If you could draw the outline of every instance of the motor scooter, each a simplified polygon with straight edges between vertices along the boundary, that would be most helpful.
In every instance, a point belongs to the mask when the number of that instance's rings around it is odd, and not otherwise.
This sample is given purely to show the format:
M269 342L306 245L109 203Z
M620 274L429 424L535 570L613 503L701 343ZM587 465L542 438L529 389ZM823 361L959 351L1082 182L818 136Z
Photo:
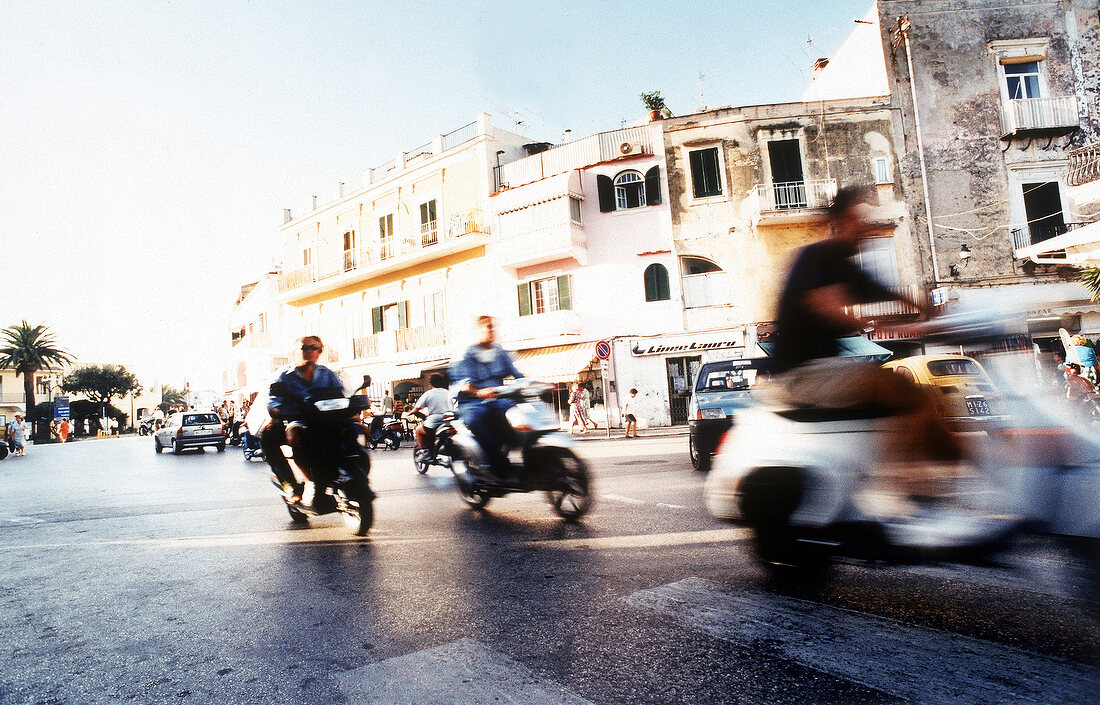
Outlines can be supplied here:
M373 416L370 422L366 427L364 433L367 444L373 450L380 446L384 449L396 450L400 447L404 432L404 423L399 419L379 415Z
M895 561L970 559L1007 546L1021 531L1038 531L1095 542L1100 535L1100 440L1064 422L1060 400L1036 397L1027 381L1036 375L1029 354L1007 351L982 357L1009 413L993 427L961 437L971 450L966 461L950 468L913 461L906 466L888 455L889 435L897 429L893 420L867 409L788 408L757 394L757 402L739 412L733 428L723 437L705 488L706 507L714 516L748 525L759 560L772 569L821 570L837 557ZM933 320L922 327L925 344L963 343L972 349L1010 333L1003 316L978 313ZM904 492L905 482L922 474L941 489L932 497ZM907 467L912 472L903 478L883 471L890 467Z
M425 474L430 466L440 466L450 470L455 452L453 439L457 431L455 426L456 414L452 412L448 412L443 415L443 419L435 429L427 431L431 435L428 447L414 451L414 465L418 473ZM422 419L420 425L424 424Z
M467 504L476 509L484 508L491 499L514 493L545 491L549 502L559 516L569 521L577 520L590 510L592 502L591 482L587 466L574 452L575 439L560 430L560 421L552 407L540 399L541 395L552 390L552 386L521 378L494 389L496 397L516 402L506 413L509 434L504 451L520 453L519 463L511 459L507 476L499 477L491 471L485 453L467 426L457 417L451 420L456 432L452 438L454 453L451 466L460 495Z
M156 429L154 420L152 416L142 418L139 423L138 432L139 436L150 436Z
M282 447L295 473L295 478L279 477L279 472L272 466L271 480L279 490L294 523L306 523L309 517L338 512L342 514L346 525L358 536L366 535L373 523L373 494L368 481L370 462L366 451L358 442L358 424L352 420L369 404L365 396L345 396L342 388L316 389L299 409L288 403L280 411L280 419L285 421L302 420L308 424L309 449L313 469L312 493L300 470L293 466L293 454L288 452L289 446ZM271 389L273 395L283 396L276 382Z

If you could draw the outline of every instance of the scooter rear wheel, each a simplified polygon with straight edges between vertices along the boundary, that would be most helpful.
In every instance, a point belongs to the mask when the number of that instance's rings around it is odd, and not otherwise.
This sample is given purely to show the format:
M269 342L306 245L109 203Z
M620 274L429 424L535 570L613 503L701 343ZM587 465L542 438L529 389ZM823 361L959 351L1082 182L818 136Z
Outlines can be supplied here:
M286 504L288 513L293 523L298 524L304 524L308 523L308 516L289 503Z
M374 496L365 478L359 478L349 483L341 491L344 501L341 511L345 525L357 536L363 536L367 534L373 523L373 500Z
M548 457L546 462L550 464L547 470L547 476L553 478L556 487L548 492L548 498L554 510L559 516L568 521L576 521L590 510L592 501L589 474L585 463L570 451L564 451Z

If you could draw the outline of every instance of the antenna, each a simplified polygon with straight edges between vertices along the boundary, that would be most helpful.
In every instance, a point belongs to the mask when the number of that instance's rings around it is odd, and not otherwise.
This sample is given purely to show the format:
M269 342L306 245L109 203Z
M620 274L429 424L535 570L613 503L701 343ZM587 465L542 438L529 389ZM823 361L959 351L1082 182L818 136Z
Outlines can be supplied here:
M699 105L698 112L704 112L707 108L704 98L703 81L705 77L704 73L700 72L698 75L699 93Z

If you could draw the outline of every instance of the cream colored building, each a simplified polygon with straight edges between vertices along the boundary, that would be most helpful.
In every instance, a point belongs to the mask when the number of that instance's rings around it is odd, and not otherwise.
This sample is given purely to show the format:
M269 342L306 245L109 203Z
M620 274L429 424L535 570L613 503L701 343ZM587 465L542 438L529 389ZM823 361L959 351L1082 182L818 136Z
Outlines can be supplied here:
M365 172L362 186L350 190L342 185L335 199L322 205L314 202L308 214L287 218L281 228L283 270L278 279L273 301L287 306L284 322L289 339L305 334L319 334L327 347L322 362L338 372L349 389L357 388L366 374L372 376L372 396L379 397L383 391L419 394L431 372L445 369L455 349L469 343L474 317L498 305L496 290L489 284L497 274L484 257L490 240L487 200L497 187L497 167L541 148L529 139L494 127L488 114L480 114L475 122L397 155L394 160Z

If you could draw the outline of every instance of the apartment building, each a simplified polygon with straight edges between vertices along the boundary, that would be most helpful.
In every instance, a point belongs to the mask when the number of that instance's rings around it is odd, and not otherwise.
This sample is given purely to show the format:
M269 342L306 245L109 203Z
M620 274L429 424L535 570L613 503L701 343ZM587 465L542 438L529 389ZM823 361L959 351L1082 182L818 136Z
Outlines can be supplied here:
M475 121L450 133L437 135L424 145L397 154L393 160L365 172L361 185L351 188L341 185L334 199L326 203L313 202L308 212L296 218L288 214L280 229L283 269L276 282L275 303L287 306L284 321L290 339L305 334L318 334L327 344L322 362L338 372L349 389L359 386L364 375L372 376L372 394L419 392L432 372L445 369L455 349L469 343L475 316L494 307L492 277L499 275L484 257L491 238L486 203L496 186L496 168L542 147L529 139L494 127L488 114L480 114Z
M1095 0L967 0L951 1L879 0L883 50L901 130L900 180L930 264L929 283L935 287L935 300L949 307L990 298L1029 300L1028 329L1042 345L1053 346L1059 327L1093 336L1100 334L1100 309L1076 282L1064 249L1044 246L1098 219L1095 210L1073 192L1067 180L1072 153L1100 140L1100 21Z
M225 396L238 403L264 388L278 370L286 366L291 360L290 352L294 338L302 334L288 325L287 316L290 308L276 302L281 272L268 272L257 281L243 285L230 317L230 337L226 368L223 372L222 387Z

